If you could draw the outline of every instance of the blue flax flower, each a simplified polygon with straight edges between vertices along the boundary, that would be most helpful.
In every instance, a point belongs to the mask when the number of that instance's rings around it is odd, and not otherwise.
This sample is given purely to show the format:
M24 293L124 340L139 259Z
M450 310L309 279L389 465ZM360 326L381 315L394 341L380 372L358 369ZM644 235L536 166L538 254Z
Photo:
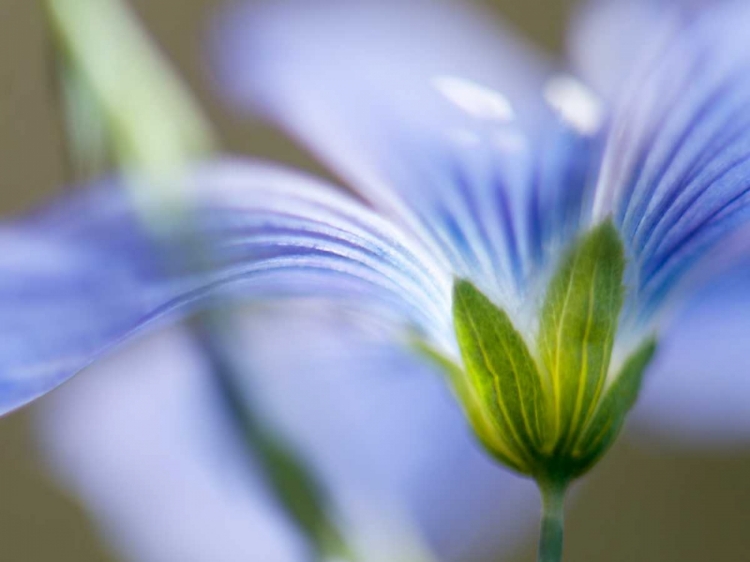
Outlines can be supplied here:
M486 554L514 535L507 509L525 505L528 489L514 490L469 444L439 384L439 369L412 349L416 338L462 368L453 312L456 280L467 280L505 313L525 342L534 347L548 285L576 242L602 224L612 224L626 256L623 303L600 393L615 384L619 369L645 339L656 333L662 348L648 373L642 420L654 419L687 435L746 437L748 427L741 370L749 364L739 345L748 303L738 268L748 256L746 225L750 216L750 139L747 132L750 9L740 1L690 8L674 3L603 3L580 15L570 42L572 76L506 34L498 36L486 19L442 2L300 5L232 11L220 27L223 76L233 96L276 121L320 157L352 189L352 194L300 173L253 162L222 162L196 167L184 191L199 212L196 228L210 240L215 269L199 275L165 276L150 241L139 233L131 205L117 186L95 187L4 228L2 347L1 409L6 412L43 394L135 334L154 330L195 308L208 293L265 304L249 311L248 364L255 374L252 391L268 398L268 408L333 484L345 514L367 543L382 546L383 520L367 512L404 512L442 559L463 560ZM200 377L189 378L201 365L174 363L185 349L172 333L172 355L161 357L146 345L147 358L86 377L62 392L46 418L47 440L72 481L140 559L182 559L185 551L207 560L234 560L261 550L264 560L296 560L300 549L234 461L235 451ZM245 538L244 524L268 530ZM211 522L211 533L192 532ZM699 300L679 313L676 306Z

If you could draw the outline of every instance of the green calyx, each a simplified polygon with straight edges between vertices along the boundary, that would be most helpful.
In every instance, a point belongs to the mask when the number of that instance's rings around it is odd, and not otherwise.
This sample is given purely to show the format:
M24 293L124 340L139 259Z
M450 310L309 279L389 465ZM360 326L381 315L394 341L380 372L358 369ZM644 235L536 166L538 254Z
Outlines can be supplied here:
M625 263L623 246L613 225L608 221L595 228L578 240L562 261L550 283L543 303L534 347L517 331L506 312L496 306L468 281L458 280L454 287L453 316L464 366L458 365L423 345L421 349L442 365L449 374L456 393L479 439L492 455L513 469L543 482L568 482L590 469L614 441L630 408L635 403L643 374L655 351L655 341L649 338L625 360L614 378L609 376L613 346L624 296L623 278Z

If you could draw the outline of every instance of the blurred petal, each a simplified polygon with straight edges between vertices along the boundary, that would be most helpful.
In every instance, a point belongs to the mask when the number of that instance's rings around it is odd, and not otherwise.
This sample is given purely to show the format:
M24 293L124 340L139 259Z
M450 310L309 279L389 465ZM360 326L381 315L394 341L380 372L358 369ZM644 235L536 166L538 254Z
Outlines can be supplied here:
M197 306L206 294L219 292L226 297L296 297L335 299L342 306L370 307L373 316L391 324L407 324L442 345L450 347L450 277L423 250L410 244L396 228L330 187L303 176L259 164L222 163L208 166L195 174L185 192L195 199L198 229L212 241L213 270L199 274L166 276L159 254L140 232L132 209L123 192L110 186L78 194L30 219L13 223L0 230L4 251L0 261L0 302L3 308L0 317L0 413L16 408L53 388L118 343L144 328L164 322Z
M718 3L731 0L587 0L574 10L567 37L567 53L572 70L607 100L614 101L621 95L633 73L644 60L660 52L686 18L695 17L696 13Z
M738 274L728 276L699 293L689 306L680 313L662 345L661 351L644 386L643 393L633 414L636 429L653 436L662 436L690 445L730 446L747 444L750 437L750 349L748 342L750 328L750 269L746 268Z
M750 6L743 2L718 2L703 10L685 10L677 3L660 13L666 14L652 25L661 25L666 40L642 53L636 50L630 72L615 105L594 209L600 218L612 213L619 224L633 261L629 281L635 289L633 294L641 314L650 315L688 269L719 241L750 219L750 141L746 108L750 100L750 82L747 77L750 66L750 42L746 31L750 22Z
M467 108L488 118L504 118L526 102L536 109L535 100L549 65L540 53L489 14L463 3L438 0L418 0L410 2L361 0L353 2L281 0L262 4L245 2L231 8L219 21L216 30L220 75L229 91L237 100L268 113L328 155L325 144L342 153L329 155L345 166L346 145L333 146L347 130L333 131L327 136L319 127L328 123L356 130L357 123L345 124L354 104L369 106L382 96L420 120L435 116L434 84L436 79L457 76L501 93L493 95L489 90L461 88L460 80L451 91L471 104ZM320 119L306 111L313 107L323 111ZM368 93L366 86L376 87Z
M679 0L588 0L575 9L567 37L567 52L572 69L588 84L609 101L615 101L626 87L630 76L642 60L660 50L677 24L677 18L672 8Z
M589 144L554 131L550 136L563 144L551 143L541 163L537 145L539 131L558 126L543 103L542 88L549 64L507 31L489 24L487 18L455 3L424 0L416 2L275 2L261 8L249 5L230 10L217 29L222 80L239 103L270 117L308 146L376 207L396 218L418 238L447 257L457 276L470 277L490 295L514 309L540 255L565 236L544 221L552 209L566 220L579 215L581 185L562 180L570 169L587 168L590 152Z
M393 560L387 549L397 550L396 541L409 521L439 555L439 560L472 560L517 545L538 507L532 485L497 468L473 442L460 412L438 376L419 361L371 333L361 330L351 318L301 311L281 315L276 309L249 322L246 333L248 365L253 375L247 385L265 411L319 471L359 542L368 549L366 560ZM182 372L164 370L151 359L165 350L150 343L141 349L149 359L132 353L120 355L121 369L100 365L48 399L52 407L42 411L42 431L66 482L83 491L97 515L101 514L110 528L119 527L121 537L144 550L146 560L180 560L193 541L223 544L224 559L197 549L193 561L258 559L281 562L303 560L293 549L293 540L283 549L274 541L287 532L265 495L252 486L242 491L242 470L227 436L232 433L211 422L210 384L199 362L166 363ZM195 472L203 473L211 504L203 506L205 490L180 481ZM257 535L253 527L235 535L238 526L249 523L250 513L264 517L256 532L274 531L267 537ZM228 526L221 523L237 510L247 508L248 515ZM153 488L159 490L157 510L146 509ZM256 555L255 542L272 552L277 558ZM191 532L190 523L197 518L204 522L203 532ZM190 358L191 354L172 346L171 352Z
M206 367L190 343L190 339L178 329L139 341L90 369L38 405L38 425L45 456L61 480L88 506L95 521L118 552L128 560L147 562L266 560L270 562L290 562L304 559L305 547L273 503L258 475L252 472L233 439L234 435L214 400L210 381L206 377Z

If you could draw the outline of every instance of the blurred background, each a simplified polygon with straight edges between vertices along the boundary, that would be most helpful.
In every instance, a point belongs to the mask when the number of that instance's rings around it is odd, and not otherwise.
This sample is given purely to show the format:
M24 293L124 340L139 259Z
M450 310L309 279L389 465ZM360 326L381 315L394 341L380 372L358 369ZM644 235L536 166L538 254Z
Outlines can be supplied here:
M569 504L567 558L572 562L678 561L745 560L750 549L750 450L691 451L670 443L631 441L626 434L593 473ZM40 3L23 0L0 0L0 214L5 216L28 209L72 180L72 171L66 156L53 49ZM0 562L97 562L114 561L75 501L56 489L46 477L30 435L30 409L0 420ZM255 123L241 122L223 108L211 88L202 42L210 16L222 0L133 0L133 4L148 28L196 92L219 131L225 150L271 157L309 167L313 164L287 140ZM547 49L557 50L562 46L565 21L575 2L560 0L489 0L485 3ZM533 561L535 534L530 532L527 546L508 558L507 562ZM46 407L43 400L35 408Z

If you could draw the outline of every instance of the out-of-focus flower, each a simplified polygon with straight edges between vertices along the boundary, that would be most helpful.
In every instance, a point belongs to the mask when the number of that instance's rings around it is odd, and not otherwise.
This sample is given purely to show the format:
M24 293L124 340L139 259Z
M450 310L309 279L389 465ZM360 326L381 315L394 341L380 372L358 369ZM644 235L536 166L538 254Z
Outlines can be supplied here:
M742 109L750 99L745 33L750 10L741 3L728 3L698 11L669 5L622 4L617 18L593 17L581 24L580 37L597 37L600 43L576 47L574 66L599 96L567 74L544 79L548 66L506 39L494 39L484 20L461 15L442 3L422 2L407 6L358 4L333 10L274 5L265 12L234 11L220 34L230 53L224 72L234 94L275 118L329 163L361 197L357 199L305 176L267 166L226 164L194 171L185 192L200 212L196 229L210 237L216 269L202 276L165 277L135 226L128 206L115 189L96 189L35 218L6 226L3 293L9 308L0 323L3 351L3 409L13 408L45 392L136 331L170 320L209 292L267 301L288 298L322 301L357 318L356 326L378 342L376 359L365 352L374 348L343 336L347 349L335 353L336 370L353 379L366 367L390 368L392 382L419 363L406 349L414 333L460 364L452 314L453 279L468 279L506 313L525 340L534 341L542 298L563 255L579 236L611 216L625 249L627 290L614 351L614 364L619 366L648 333L664 329L669 304L698 268L705 280L746 254L741 230L748 217L748 149ZM89 466L87 479L68 472L96 506L138 536L153 531L124 485L147 491L150 479L131 474L88 419L97 419L97 400L77 398L71 389L70 405L62 396L53 428L77 427L92 448L57 437L54 445L69 466ZM471 478L449 470L450 486L427 477L440 464L421 462L412 465L429 489L411 511L437 551L449 559L465 559L499 528L486 526L487 512L499 513L510 504L501 500L479 507L487 477ZM256 349L279 374L315 365L323 331L342 329L326 307L311 346L282 369L285 353L267 341ZM187 462L209 480L210 493L225 493L221 472L210 469L200 436L181 426L175 434L189 438L185 452L162 463ZM437 454L455 451L461 463L484 464L434 425L412 442L409 454L434 445ZM706 349L677 349L665 335L666 356L692 357L681 366L711 372L718 363L706 334ZM115 428L139 410L138 401L116 393L100 418ZM410 392L404 420L380 435L399 435L422 414L427 390ZM639 45L626 57L630 15L648 18ZM148 544L173 556L192 534L168 543L162 535ZM287 417L300 436L317 426L297 417L300 405ZM460 501L436 508L440 489L459 494ZM93 469L98 456L123 468L107 474ZM724 321L733 317L732 303L717 299ZM336 382L330 410L346 407ZM413 490L400 484L386 488L408 498ZM735 393L744 390L740 380L723 373ZM360 490L370 473L352 468ZM165 499L180 510L180 494L165 492ZM127 377L106 384L92 379L89 384L117 388ZM273 339L305 340L291 330ZM476 516L464 530L458 525L468 511ZM212 505L229 509L232 500L225 496ZM284 403L298 391L295 383L283 393ZM279 544L278 560L295 556ZM166 507L156 523L172 523ZM664 390L678 393L692 378ZM380 405L372 409L387 417L390 408ZM187 401L176 415L194 410ZM397 384L392 396L404 399ZM331 451L330 442L314 450ZM392 352L400 361L384 361Z

